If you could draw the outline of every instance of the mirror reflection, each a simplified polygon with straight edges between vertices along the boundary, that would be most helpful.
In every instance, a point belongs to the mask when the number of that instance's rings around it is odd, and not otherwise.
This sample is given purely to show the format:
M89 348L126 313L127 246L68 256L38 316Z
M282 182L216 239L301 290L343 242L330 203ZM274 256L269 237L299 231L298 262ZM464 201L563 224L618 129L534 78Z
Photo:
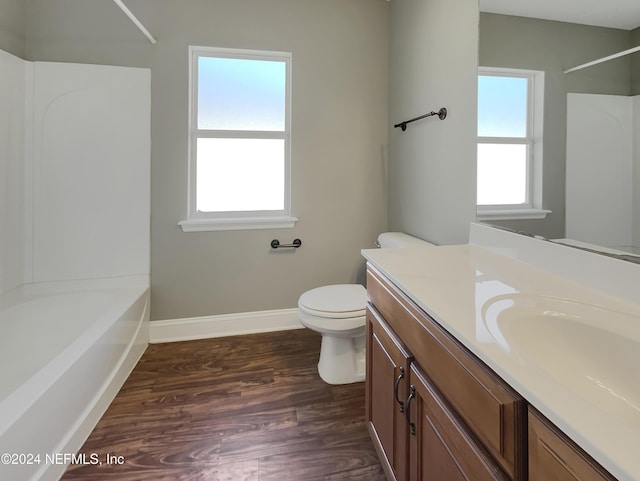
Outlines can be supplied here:
M628 53L607 61L566 73L568 69L640 46L640 17L633 28L614 28L482 12L480 18L479 57L480 75L522 75L539 72L543 75L543 100L537 108L534 99L528 107L528 113L538 115L527 134L518 138L482 137L482 95L479 95L479 153L490 144L527 145L529 155L518 173L509 172L509 185L526 183L527 201L514 205L484 205L479 198L479 219L514 230L581 246L602 246L615 252L640 254L640 53ZM478 191L486 193L487 187L481 190L482 177L496 177L501 168L495 160L496 170L487 172L486 161L479 157L478 165L479 179ZM543 136L535 131L536 121L541 125Z

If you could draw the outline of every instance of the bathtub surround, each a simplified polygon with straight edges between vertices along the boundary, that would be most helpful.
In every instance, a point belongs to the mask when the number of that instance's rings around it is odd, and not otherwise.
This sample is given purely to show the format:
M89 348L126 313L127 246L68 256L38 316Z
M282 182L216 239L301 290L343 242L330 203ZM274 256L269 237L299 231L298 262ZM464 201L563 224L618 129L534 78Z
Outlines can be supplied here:
M0 452L46 454L76 452L104 412L148 344L149 296L149 136L150 72L145 69L25 61L0 50L0 169L1 179L0 212L0 331L5 334L0 343L0 377L3 381L0 391ZM66 466L42 461L38 464L0 465L0 479L57 480Z
M27 90L28 64L19 58L0 50L0 122L0 294L18 286L23 282L24 274L23 260L25 252L24 239L24 231L27 226L27 222L23 214L25 206L24 192L25 180L25 170L24 159L25 155L24 128L26 121L25 99Z
M640 254L640 186L637 173L640 167L640 151L637 144L640 133L640 96L581 94L568 94L567 105L567 135L566 228L565 237L596 245Z
M75 65L46 62L34 62L33 199L33 249L32 282L58 280L85 279L149 274L149 92L150 76L148 70L94 65Z
M3 188L0 207L2 237L7 240L1 247L0 294L25 283L98 278L149 274L149 70L142 69L44 62L27 62L0 51L0 60L3 73L2 90L3 121L0 127L3 155L1 162Z

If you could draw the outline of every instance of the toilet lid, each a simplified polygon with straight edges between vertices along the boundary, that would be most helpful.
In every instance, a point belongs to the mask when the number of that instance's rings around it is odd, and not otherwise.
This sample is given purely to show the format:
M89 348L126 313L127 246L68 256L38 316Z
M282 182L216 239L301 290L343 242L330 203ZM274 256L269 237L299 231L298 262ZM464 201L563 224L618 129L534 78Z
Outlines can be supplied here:
M367 301L367 295L366 290L362 285L356 284L341 284L320 287L308 291L301 295L298 303L300 307L310 311L321 313L343 313L353 317L364 314Z

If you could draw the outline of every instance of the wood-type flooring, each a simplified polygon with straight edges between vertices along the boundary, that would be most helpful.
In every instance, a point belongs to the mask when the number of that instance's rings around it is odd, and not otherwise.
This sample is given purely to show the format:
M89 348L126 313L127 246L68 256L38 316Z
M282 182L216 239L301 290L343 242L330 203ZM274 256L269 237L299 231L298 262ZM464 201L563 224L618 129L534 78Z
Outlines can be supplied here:
M319 481L340 480L385 481L385 477L367 432L364 417L364 383L338 386L327 385L318 377L317 366L321 337L308 329L173 343L150 345L126 382L79 452L86 455L86 464L71 464L62 479L66 481L91 480L152 481ZM96 459L103 464L90 465Z

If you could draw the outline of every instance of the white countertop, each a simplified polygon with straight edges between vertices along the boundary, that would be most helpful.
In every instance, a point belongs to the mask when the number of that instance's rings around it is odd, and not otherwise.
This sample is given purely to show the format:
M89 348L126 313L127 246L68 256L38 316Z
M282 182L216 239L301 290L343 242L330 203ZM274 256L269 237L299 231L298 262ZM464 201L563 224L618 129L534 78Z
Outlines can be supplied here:
M621 481L640 481L640 303L609 294L526 263L497 253L488 248L470 244L461 246L413 247L402 249L370 249L362 251L363 256L415 302L610 472ZM542 321L532 313L544 316Z

